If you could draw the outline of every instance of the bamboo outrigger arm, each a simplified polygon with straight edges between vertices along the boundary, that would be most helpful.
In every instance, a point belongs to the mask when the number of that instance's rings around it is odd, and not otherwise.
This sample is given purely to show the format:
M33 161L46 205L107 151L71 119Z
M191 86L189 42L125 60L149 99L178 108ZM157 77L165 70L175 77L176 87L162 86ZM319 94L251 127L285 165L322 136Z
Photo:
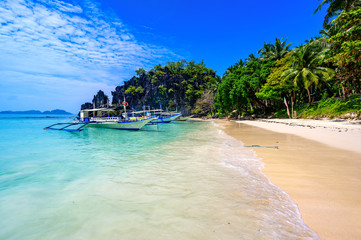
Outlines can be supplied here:
M46 130L59 130L75 132L79 132L85 129L82 128L84 127L89 123L57 123L55 124L54 124L44 128ZM69 127L74 126L76 125L81 125L81 126L77 128L73 128L69 129ZM56 126L60 126L63 125L67 125L65 126L60 128L54 127Z

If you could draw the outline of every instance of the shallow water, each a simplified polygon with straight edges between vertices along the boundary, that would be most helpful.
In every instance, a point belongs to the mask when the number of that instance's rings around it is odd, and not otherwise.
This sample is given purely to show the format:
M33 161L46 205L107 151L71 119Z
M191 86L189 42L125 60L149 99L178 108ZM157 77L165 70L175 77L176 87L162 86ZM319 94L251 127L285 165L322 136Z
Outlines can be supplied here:
M43 130L43 127L61 120L42 118L0 118L0 239L260 239L318 239L318 235L303 223L297 207L283 191L270 183L268 179L261 173L262 164L250 149L243 147L242 143L228 136L213 123L195 122L187 122L148 126L142 131L120 131L108 129L87 129L79 133Z

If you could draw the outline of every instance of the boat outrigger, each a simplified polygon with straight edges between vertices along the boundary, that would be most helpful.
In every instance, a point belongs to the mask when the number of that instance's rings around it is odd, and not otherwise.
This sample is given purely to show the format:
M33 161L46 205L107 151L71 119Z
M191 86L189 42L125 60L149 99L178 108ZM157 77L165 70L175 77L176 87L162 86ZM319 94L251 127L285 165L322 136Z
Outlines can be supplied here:
M157 118L152 121L152 123L169 123L174 121L180 117L181 117L182 113L176 112L165 112L161 109L157 109L159 110L151 110L155 116L159 116Z
M180 117L177 119L175 120L178 121L186 121L193 117L193 115L185 117Z
M45 128L45 129L50 130L78 131L82 131L85 127L106 128L124 130L139 130L157 117L148 116L134 117L129 116L126 111L122 115L118 116L109 116L109 114L114 111L114 109L108 108L100 108L98 109L85 109L80 111L78 117L76 118L77 122L71 123L57 123ZM108 115L108 116L104 117L104 115ZM77 128L72 128L75 126Z
M44 129L49 130L60 130L72 132L79 132L85 129L83 128L89 123L83 123L75 122L73 123L57 123L44 128Z

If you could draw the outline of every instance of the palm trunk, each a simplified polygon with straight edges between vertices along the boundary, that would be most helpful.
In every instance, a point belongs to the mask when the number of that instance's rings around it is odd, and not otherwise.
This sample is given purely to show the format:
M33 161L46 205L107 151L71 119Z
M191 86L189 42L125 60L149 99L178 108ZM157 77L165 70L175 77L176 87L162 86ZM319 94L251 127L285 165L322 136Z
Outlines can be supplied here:
M309 101L309 105L311 105L311 97L309 88L307 88L307 90Z
M350 0L346 0L345 5L344 11L345 10L347 13L349 11L350 5Z
M294 118L294 114L293 109L294 105L293 100L293 98L291 94L291 114L292 118Z

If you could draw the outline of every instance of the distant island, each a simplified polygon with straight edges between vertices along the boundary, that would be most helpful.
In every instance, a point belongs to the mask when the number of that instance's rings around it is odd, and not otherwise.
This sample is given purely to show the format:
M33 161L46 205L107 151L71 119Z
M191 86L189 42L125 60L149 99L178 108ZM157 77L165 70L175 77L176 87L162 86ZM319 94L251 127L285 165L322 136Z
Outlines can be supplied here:
M74 115L71 113L67 112L64 110L58 109L54 109L56 110L46 111L42 112L38 110L34 110L20 111L0 111L0 114L34 114L51 115Z

